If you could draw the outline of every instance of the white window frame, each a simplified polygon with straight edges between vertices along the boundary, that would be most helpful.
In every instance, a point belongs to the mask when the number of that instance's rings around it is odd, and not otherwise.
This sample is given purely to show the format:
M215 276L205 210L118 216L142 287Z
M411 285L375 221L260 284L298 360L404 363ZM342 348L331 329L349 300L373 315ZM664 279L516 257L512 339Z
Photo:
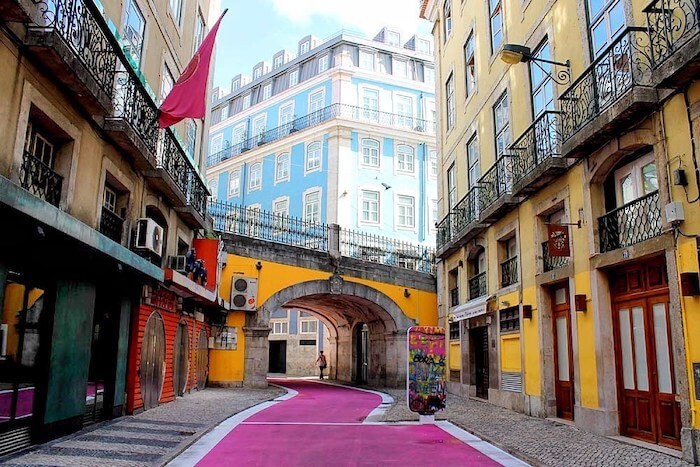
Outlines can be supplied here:
M278 117L278 126L282 126L287 124L291 124L294 120L294 112L295 104L293 100L280 105ZM290 116L287 120L286 115ZM287 113L287 109L290 111Z
M467 164L467 180L469 189L470 189L478 185L478 181L481 177L480 158L480 150L478 137L476 131L469 139L466 144Z
M477 71L476 62L475 39L474 30L469 35L465 43L463 48L465 64L465 77L466 95L469 97L476 93L477 87Z
M305 175L313 172L320 171L322 167L323 149L323 145L321 141L314 141L306 145L305 152L305 161L304 165L305 169ZM318 148L318 157L311 158L312 145L315 149L316 145Z
M272 95L272 83L268 83L263 86L263 88L262 99L265 100L269 99Z
M237 168L229 171L228 190L228 197L236 197L240 196L241 168ZM235 184L233 183L235 180Z
M380 190L369 188L361 188L359 191L359 197L358 222L363 225L379 225L381 221L381 201L382 195ZM366 198L365 194L376 194L376 200ZM376 216L376 220L372 219L374 213ZM365 209L365 203L367 203L367 209Z
M432 179L437 179L438 172L437 149L428 149L429 173L429 177Z
M282 66L284 57L281 55L277 56L273 59L273 69L276 69Z
M207 187L211 194L211 201L217 201L218 197L217 192L218 194L218 180L216 179L210 179L207 183Z
M313 187L304 191L302 196L303 204L303 218L306 222L315 223L320 223L322 219L322 191L320 187ZM310 217L310 213L309 209L312 205L308 203L308 198L313 195L317 195L318 199L315 203L317 204L316 209L315 216ZM317 216L317 218L313 217Z
M456 172L456 168L453 162L446 172L447 187L447 191L448 211L450 211L456 206L457 202Z
M116 191L105 184L104 188L103 201L103 207L116 215L117 195Z
M209 154L212 155L217 153L223 150L223 135L221 132L212 138L209 150L210 150Z
M397 114L397 126L404 128L414 129L414 124L416 112L416 102L412 95L395 92L393 95L393 111L396 116ZM402 101L409 103L410 113L402 113L398 103Z
M143 53L146 37L146 28L147 22L136 0L128 0L125 2L124 17L124 21L122 29L122 36L129 46L129 54L136 59L137 65L140 69L144 54ZM141 30L135 31L128 22L131 15L129 11L132 7L141 23ZM138 55L134 54L131 49L136 49L138 46ZM136 44L132 39L133 35L137 42ZM129 31L134 30L133 34Z
M242 97L242 110L244 110L250 108L251 104L251 94L249 93Z
M232 133L232 146L241 145L246 139L246 134L247 126L245 122L243 122L233 128ZM238 148L238 152L240 152L242 148ZM240 138L236 138L237 135L240 135Z
M255 138L256 140L265 133L267 124L267 113L263 113L257 115L251 119L251 136ZM262 123L260 126L260 121Z
M289 196L284 196L273 199L272 203L273 225L274 225L273 232L275 234L281 234L288 230L289 226ZM284 207L284 209L279 209L280 205Z
M309 113L317 112L324 108L325 102L325 88L321 88L313 91L309 93L308 102L308 109ZM315 108L317 103L319 104L318 108ZM317 99L317 96L320 96L320 99Z
M396 152L395 156L396 162L396 170L398 173L414 175L416 172L416 150L413 146L405 144L398 144L396 147ZM410 159L406 160L402 160L402 156L410 156Z
M275 184L286 181L290 181L290 173L291 161L290 152L284 152L277 155L275 159ZM286 173L280 176L279 171L281 161L286 155Z
M416 48L418 52L424 54L429 55L433 54L432 53L431 41L426 39L418 38L417 41Z
M363 49L359 49L358 64L359 68L369 71L375 71L376 65L376 55L374 51ZM363 57L368 60L363 61ZM369 65L371 66L364 66Z
M289 82L288 87L296 86L299 82L299 70L300 69L296 68L289 72Z
M377 87L362 85L364 86L358 86L358 101L362 119L375 122L379 120L379 113L381 110L381 89ZM365 105L365 94L368 92L376 94L376 108Z
M390 46L397 47L401 47L401 36L399 32L390 30L388 31L387 32L387 38L386 43ZM393 41L392 40L392 35L397 40Z
M456 102L454 77L454 73L450 73L450 74L445 84L446 100L446 128L448 132L455 126L456 118Z
M495 139L496 159L505 154L512 140L510 129L511 125L510 120L510 110L509 95L508 91L504 91L493 106L494 135ZM504 124L499 127L498 124L498 113L504 111L504 103L505 105L505 113ZM499 142L501 142L502 147L499 151Z
M445 0L443 7L443 22L444 26L443 30L444 36L444 43L450 38L452 30L452 13L451 9L452 7L452 0Z
M429 227L430 231L436 231L436 225L439 221L439 214L438 199L430 199L431 214L428 228Z
M253 80L255 80L263 76L263 66L259 66L259 67L254 68L253 73Z
M271 319L272 329L271 335L288 335L289 324L288 320L272 321Z
M299 333L302 334L317 334L318 330L318 320L316 319L300 319L299 322ZM307 326L313 324L315 329L310 331L308 330L304 331L304 327L305 323Z
M415 196L404 194L396 194L396 201L395 220L397 229L404 229L415 230L416 226L416 200ZM411 221L409 224L401 221L402 214L406 218L410 217ZM402 210L407 208L410 208L410 215L406 212L402 212ZM411 203L405 204L406 200L410 200Z
M262 181L263 171L262 162L255 162L250 165L248 172L248 192L256 191L261 189L262 185ZM259 176L254 178L254 169ZM254 184L257 178L258 183Z
M226 120L229 116L229 105L227 102L227 104L221 107L220 110L220 121L222 121Z
M176 81L166 61L164 61L162 67L160 85L160 102L162 103L170 92L171 92L174 86ZM225 105L222 109L227 107Z
M307 41L302 42L300 45L300 51L299 55L302 55L310 51L310 41L307 40Z
M324 54L318 58L318 73L322 73L328 70L330 66L330 58L329 54Z
M409 79L409 61L405 59L394 57L392 57L392 76L404 79ZM401 64L403 72L398 74L398 65Z
M489 32L491 48L491 55L494 55L501 47L505 39L505 30L503 4L503 0L488 0L489 24ZM493 24L497 16L499 19L497 24ZM500 34L498 41L496 43L496 37Z
M182 21L183 0L169 0L169 11L172 17L175 24L180 28Z
M364 167L375 168L380 168L381 164L381 143L379 140L372 138L361 138L360 143L360 151L361 155L360 160L360 165ZM376 149L376 164L372 162L373 156L372 151ZM368 146L364 143L376 143L376 148ZM369 149L368 150L368 154L365 153L365 148Z

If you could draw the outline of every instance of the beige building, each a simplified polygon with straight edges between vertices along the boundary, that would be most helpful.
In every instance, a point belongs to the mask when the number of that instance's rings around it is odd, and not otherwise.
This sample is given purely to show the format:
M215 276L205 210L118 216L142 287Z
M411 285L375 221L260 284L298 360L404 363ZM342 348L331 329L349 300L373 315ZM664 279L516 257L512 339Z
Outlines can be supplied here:
M436 50L440 162L438 191L440 218L437 242L440 315L449 331L449 389L536 416L569 419L579 427L606 435L621 435L683 451L684 459L698 463L700 440L700 370L699 205L700 85L698 81L700 34L698 5L694 0L530 0L524 1L422 0L421 15L433 23Z

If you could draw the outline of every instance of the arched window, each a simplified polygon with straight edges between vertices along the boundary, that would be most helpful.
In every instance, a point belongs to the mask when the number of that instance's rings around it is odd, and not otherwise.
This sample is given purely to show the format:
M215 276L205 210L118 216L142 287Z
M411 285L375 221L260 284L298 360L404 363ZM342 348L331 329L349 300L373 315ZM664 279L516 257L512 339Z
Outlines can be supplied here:
M248 190L250 191L262 188L261 187L262 181L262 164L259 162L254 163L250 166L249 173L249 179Z
M379 150L380 146L379 141L372 139L367 138L363 139L361 144L362 156L362 164L368 166L375 167L379 167L380 163Z
M307 148L306 159L306 172L314 171L315 170L319 170L321 166L321 142L314 142L309 144Z
M415 169L414 157L414 148L410 146L404 145L399 145L397 149L397 170L403 172L414 173Z
M276 159L275 178L275 182L289 180L290 170L290 160L289 153L283 153L278 155Z

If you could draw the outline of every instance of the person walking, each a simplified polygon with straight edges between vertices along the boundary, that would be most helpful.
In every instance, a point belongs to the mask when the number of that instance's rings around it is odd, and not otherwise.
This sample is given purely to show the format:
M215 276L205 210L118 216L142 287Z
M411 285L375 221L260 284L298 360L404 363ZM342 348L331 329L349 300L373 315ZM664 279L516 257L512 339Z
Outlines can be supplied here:
M327 363L325 355L323 354L323 350L319 350L319 355L316 361L316 363L319 367L320 371L320 379L323 380L323 372L326 367L327 367Z

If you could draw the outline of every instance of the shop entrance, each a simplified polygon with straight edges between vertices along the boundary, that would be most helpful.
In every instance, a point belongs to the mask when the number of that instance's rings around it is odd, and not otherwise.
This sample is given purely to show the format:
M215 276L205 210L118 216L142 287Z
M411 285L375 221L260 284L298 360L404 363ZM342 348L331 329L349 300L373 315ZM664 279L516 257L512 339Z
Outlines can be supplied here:
M476 388L476 397L488 399L489 379L489 359L488 336L488 327L482 326L470 330L470 340L473 359L473 372L472 372L474 384Z
M557 417L570 420L574 419L574 376L573 369L572 340L569 287L565 283L552 288L552 304L553 338L555 361L555 386L556 408Z

